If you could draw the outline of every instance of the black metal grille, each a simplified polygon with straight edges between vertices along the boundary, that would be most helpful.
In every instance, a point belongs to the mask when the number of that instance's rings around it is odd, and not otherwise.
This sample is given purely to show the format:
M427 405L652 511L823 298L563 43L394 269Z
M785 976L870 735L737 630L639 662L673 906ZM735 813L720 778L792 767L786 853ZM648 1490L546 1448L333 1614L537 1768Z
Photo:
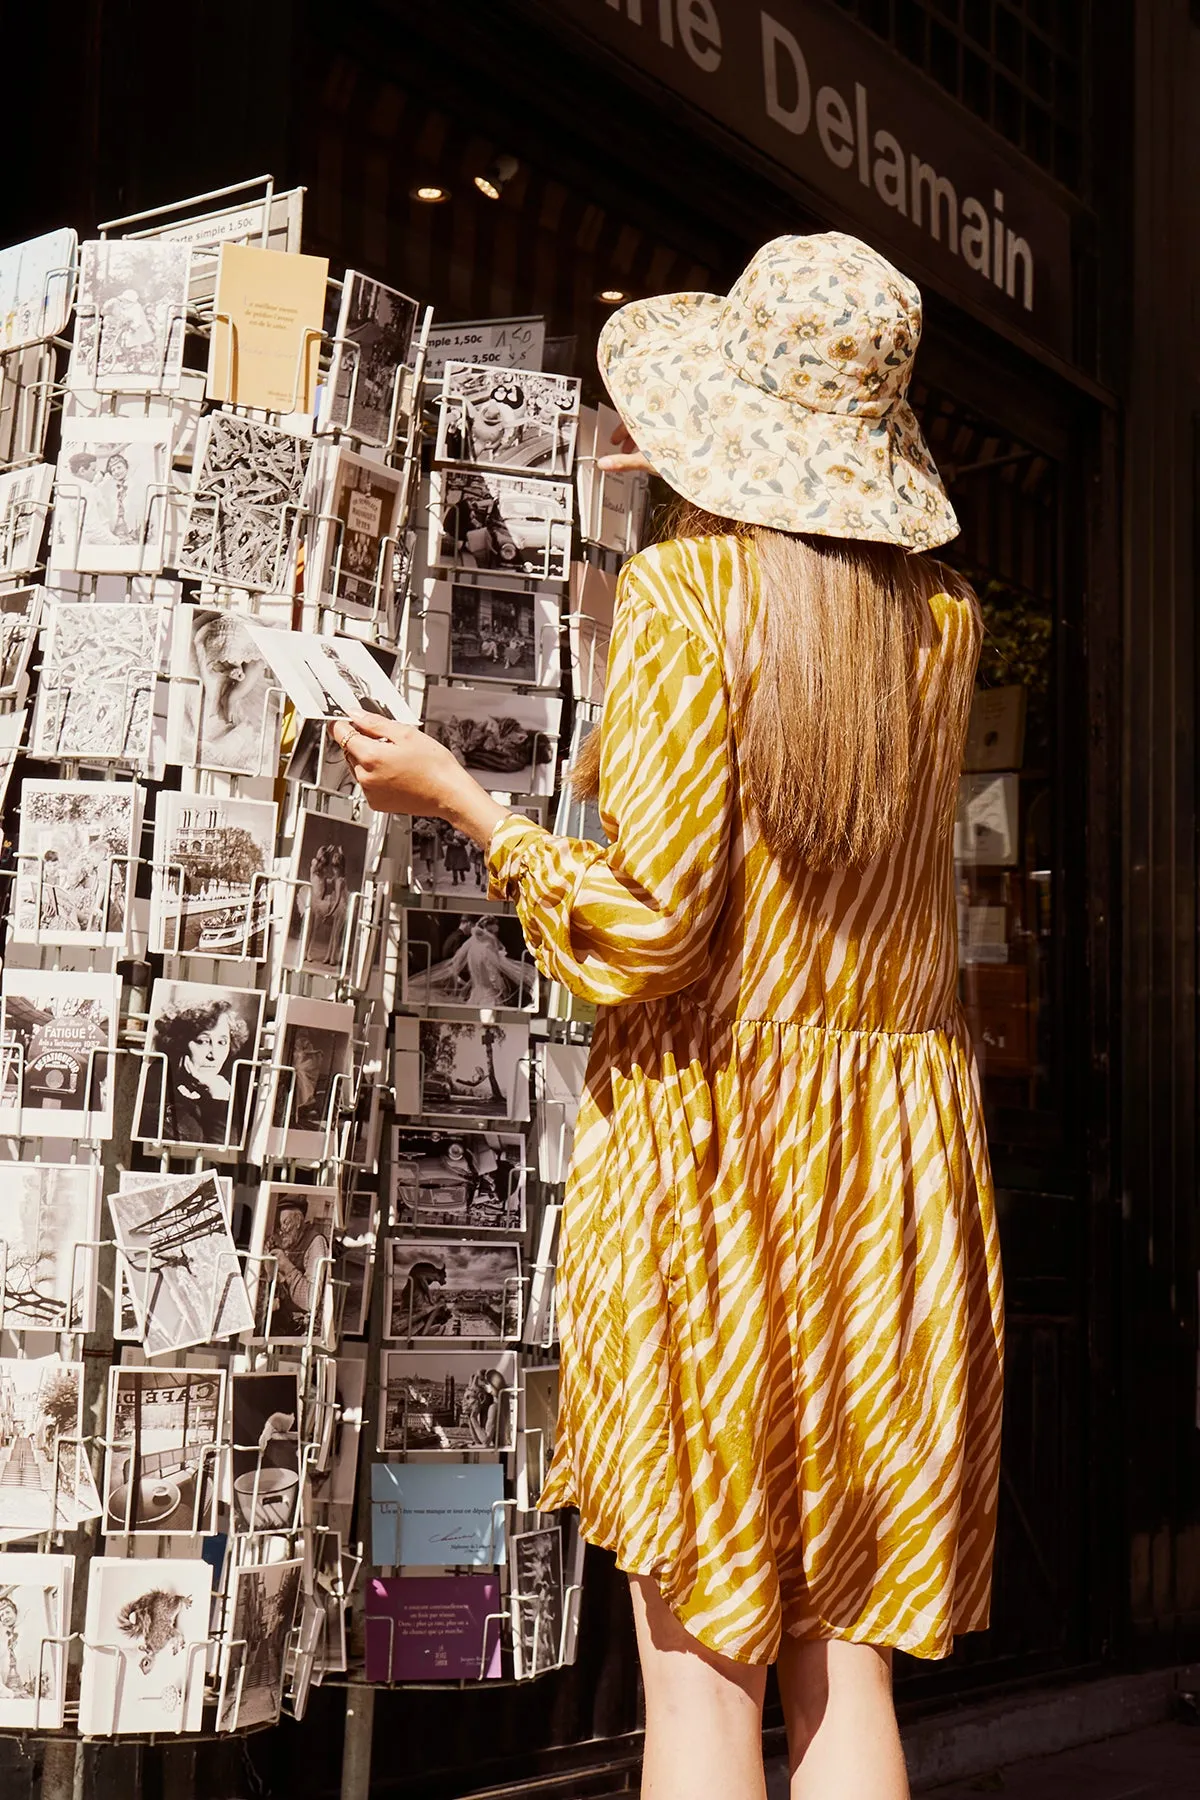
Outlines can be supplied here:
M884 40L1066 186L1078 192L1083 182L1081 147L1083 115L1084 0L837 0L837 4Z

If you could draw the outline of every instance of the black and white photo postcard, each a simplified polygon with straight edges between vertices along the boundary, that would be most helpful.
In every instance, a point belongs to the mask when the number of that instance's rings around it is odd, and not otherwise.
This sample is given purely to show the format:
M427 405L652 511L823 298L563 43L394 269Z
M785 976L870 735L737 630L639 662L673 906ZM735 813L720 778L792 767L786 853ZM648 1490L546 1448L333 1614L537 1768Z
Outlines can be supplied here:
M314 1616L310 1626L313 1661L319 1674L344 1673L348 1668L347 1652L346 1613L349 1597L348 1575L351 1571L351 1559L344 1550L342 1536L337 1529L319 1526L305 1533L304 1605L306 1610Z
M112 1053L115 1048L121 988L120 977L114 973L16 968L5 967L0 986L3 1014L0 1085L0 1128L18 1135L42 1138L103 1139L112 1134Z
M405 1349L381 1352L380 1369L382 1396L377 1449L405 1453L420 1451L443 1452L457 1456L468 1451L511 1452L515 1446L517 1359L515 1352L493 1349L420 1351Z
M0 354L61 334L70 316L78 242L74 228L63 227L0 250Z
M384 1337L408 1341L449 1338L498 1343L518 1339L521 1331L522 1293L520 1250L515 1243L487 1242L442 1238L402 1238L389 1242Z
M227 1612L230 1622L227 1652L223 1660L216 1729L228 1731L272 1724L280 1717L288 1651L300 1598L303 1560L298 1558L287 1561L237 1565L233 1571Z
M48 517L55 475L54 465L39 462L31 466L0 473L0 577L28 574L38 566Z
M83 1522L100 1516L102 1509L83 1438L83 1364L50 1357L0 1358L0 1392L5 1397L0 1419L0 1539L74 1529Z
M31 653L36 640L44 592L41 586L24 586L0 592L0 698L11 698L17 696L28 669Z
M151 572L165 566L171 460L171 428L168 420L103 415L95 418L65 417L56 476L51 558L53 568L91 572Z
M293 631L274 630L254 625L254 635L268 663L299 714L306 720L336 720L359 711L401 723L418 724L416 716L366 645L356 639Z
M361 898L366 878L369 827L328 813L304 810L297 825L294 864L297 885L290 895L285 963L291 968L327 975L337 975L350 964L349 939L356 924L361 925Z
M529 1022L453 1022L400 1016L395 1019L395 1042L398 1066L408 1056L418 1065L419 1104L413 1108L401 1103L413 1097L411 1080L397 1080L397 1110L488 1119L528 1120Z
M68 1645L60 1640L69 1636L74 1567L73 1556L22 1552L0 1552L0 1729L40 1731L59 1730L64 1722Z
M0 356L0 466L10 468L44 459L51 415L51 396L57 397L56 371L58 354L50 345L39 344Z
M471 914L405 908L405 952L403 998L407 1004L496 1009L537 1010L538 972L527 948L518 918L497 913Z
M255 1302L255 1338L277 1344L330 1343L335 1325L333 1278L334 1234L338 1210L337 1189L332 1186L314 1186L268 1181L262 1185L256 1202L249 1268L251 1289Z
M312 441L220 410L204 417L195 460L186 529L179 555L179 568L184 574L253 591L286 591Z
M166 760L186 766L249 776L274 776L278 763L283 697L273 673L249 627L248 616L231 610L187 605L175 615L167 729Z
M109 1371L103 1530L110 1536L177 1533L198 1536L216 1532L223 1433L224 1370L217 1369L117 1367Z
M443 369L436 452L437 461L483 465L544 475L569 476L573 464L578 426L581 385L579 379L528 369L510 369L450 361Z
M470 837L442 820L418 816L408 819L409 881L419 893L456 898L461 902L488 898L488 881L483 852ZM511 810L528 817L536 823L544 824L544 801L512 806Z
M572 564L568 622L572 689L577 702L598 706L603 703L613 620L616 602L616 577L594 564L577 562Z
M43 656L30 753L36 757L147 763L152 749L156 685L166 653L169 613L161 606L100 603L49 605L43 632Z
M354 1009L353 1004L316 1000L285 993L279 1002L271 1077L265 1085L270 1112L266 1154L314 1163L329 1159L336 1145L336 1116L352 1104Z
M146 1177L122 1172L119 1190L107 1198L147 1356L179 1351L252 1329L253 1315L242 1266L230 1229L228 1200L216 1173L207 1171L197 1174Z
M235 1533L291 1531L299 1525L301 1508L300 1377L294 1371L232 1372L230 1379L233 1507L230 1522Z
M165 791L159 795L155 825L151 948L161 953L258 961L265 955L270 906L270 880L278 812L273 802Z
M47 781L24 779L19 825L13 939L18 942L124 948L130 933L134 859L140 843L142 789L134 783L90 781Z
M539 580L565 581L568 577L574 493L570 481L530 477L508 473L450 468L434 471L430 478L429 565L458 570L477 569Z
M523 1232L525 1228L525 1140L521 1135L478 1131L430 1131L396 1128L393 1134L391 1223L414 1228Z
M188 294L190 250L187 245L152 240L114 239L86 241L81 247L75 338L68 373L69 386L95 392L168 392L180 386Z
M390 619L394 564L404 487L404 474L335 445L324 446L312 465L315 510L318 515L305 570L308 597L350 617Z
M132 1559L96 1557L90 1563L79 1706L79 1732L99 1736L196 1731L201 1729L212 1583L212 1566L201 1559Z
M3 1320L5 1331L93 1331L96 1303L96 1257L100 1237L101 1177L98 1165L11 1161L0 1163L0 1241L3 1245Z
M562 705L558 697L516 694L503 690L436 686L427 691L425 706L425 729L453 752L457 760L487 788L509 793L547 794L552 790Z
M134 1137L144 1142L185 1145L217 1151L239 1149L244 1139L249 1117L265 996L261 991L160 978L155 981L151 995L144 1070L139 1085Z
M392 437L393 418L402 419L406 397L400 372L410 361L419 303L358 271L347 270L343 285L330 371L323 392L318 427L322 432L338 425L368 444L387 447Z
M513 1622L514 1674L518 1680L538 1675L560 1665L564 1614L562 1536L557 1526L509 1535L509 1599Z
M556 1442L560 1388L559 1364L523 1367L518 1402L518 1428L520 1441L517 1462L517 1504L519 1511L536 1511Z
M548 589L525 590L438 580L425 582L425 638L428 671L475 681L498 681L514 687L531 686L558 688L561 682L559 617L561 602L559 591Z

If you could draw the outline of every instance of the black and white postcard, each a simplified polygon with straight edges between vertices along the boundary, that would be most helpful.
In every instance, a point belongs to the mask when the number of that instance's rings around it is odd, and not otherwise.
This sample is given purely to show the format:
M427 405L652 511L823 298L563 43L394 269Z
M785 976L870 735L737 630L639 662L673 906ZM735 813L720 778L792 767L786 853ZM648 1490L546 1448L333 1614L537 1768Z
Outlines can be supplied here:
M509 793L547 794L552 790L562 702L556 697L512 693L498 688L483 689L439 686L428 689L425 702L425 729L453 752L457 760L487 788Z
M540 1047L539 1063L541 1076L538 1107L538 1159L540 1180L552 1184L561 1184L567 1180L580 1101L583 1089L589 1052L584 1046L548 1042Z
M89 1331L94 1329L96 1296L96 1259L100 1234L101 1176L97 1165L7 1161L0 1163L0 1241L3 1245L3 1323L6 1331Z
M329 814L306 810L301 813L296 834L295 871L297 882L289 906L286 952L287 967L328 975L338 975L349 962L349 937L356 922L361 922L361 899L366 876L369 831L367 826Z
M513 1622L514 1673L517 1679L534 1677L560 1665L564 1614L562 1536L558 1526L509 1535L509 1598Z
M229 1623L217 1715L217 1729L224 1732L275 1723L280 1716L288 1650L300 1599L303 1562L300 1558L288 1561L238 1565L233 1570L227 1613Z
M107 1198L147 1356L181 1350L252 1329L253 1315L242 1267L230 1229L228 1201L214 1172L175 1176L122 1173L119 1190Z
M389 1242L384 1336L395 1339L413 1340L454 1338L485 1342L505 1342L520 1337L522 1306L520 1250L516 1244L441 1238L400 1238Z
M403 999L410 1004L496 1009L536 1010L538 993L537 969L527 949L518 918L497 913L471 914L406 908L404 914L406 955Z
M391 1163L393 1223L418 1228L523 1232L525 1228L525 1140L521 1135L479 1131L427 1131L396 1128Z
M298 1373L293 1371L235 1372L230 1376L231 1441L233 1504L230 1522L235 1533L292 1531L299 1523L301 1506L300 1385Z
M472 839L442 820L418 816L409 820L410 882L420 893L455 898L464 903L471 900L488 898L488 882L483 852ZM543 803L532 801L511 808L541 825L544 821Z
M531 1267L528 1305L523 1332L523 1341L528 1345L544 1349L549 1348L556 1336L555 1284L558 1238L562 1212L561 1204L550 1203L543 1207L536 1253Z
M39 564L55 476L54 464L39 463L31 466L0 473L0 577L29 574Z
M140 839L141 789L135 784L92 781L41 781L27 778L23 783L18 842L18 862L13 929L14 940L64 945L123 947L129 936L133 864Z
M254 591L285 591L312 441L220 410L204 418L193 473L187 523L178 563L182 573Z
M178 1533L196 1536L216 1531L223 1437L224 1370L217 1369L117 1367L110 1369L104 1490L104 1531L111 1536Z
M74 275L78 245L77 235L73 228L62 227L0 250L0 354L61 334L69 319L75 284Z
M517 1357L514 1352L496 1349L420 1351L405 1349L381 1352L382 1403L379 1422L378 1449L406 1453L421 1451L445 1452L458 1456L467 1451L512 1451L515 1445Z
M527 1022L457 1022L398 1016L394 1024L397 1062L397 1110L436 1114L452 1114L466 1118L526 1121L529 1116L529 1027ZM419 1066L419 1093L413 1095L411 1080L400 1077L400 1068L409 1057ZM415 1097L417 1106L406 1104Z
M534 686L558 689L561 679L560 638L560 593L553 589L524 590L457 581L433 580L425 582L425 621L426 665L430 672L478 681L496 681L515 687Z
M642 528L649 492L649 478L645 473L630 471L614 472L598 468L598 459L612 453L625 430L617 412L603 404L598 408L582 407L580 411L577 472L580 534L584 542L595 544L626 556L640 548Z
M333 1250L338 1207L335 1187L265 1182L256 1201L249 1271L255 1306L255 1337L275 1343L330 1343L335 1325Z
M250 776L274 775L277 770L283 695L244 614L232 610L190 606L179 609L174 624L166 759L183 765Z
M151 752L156 684L163 665L169 616L161 606L100 603L61 603L48 606L31 749L36 757L145 763Z
M443 370L436 452L436 460L511 469L544 475L569 476L573 463L578 427L581 385L579 379L528 369L512 369L450 361Z
M537 1366L526 1366L522 1369L518 1409L518 1426L520 1441L517 1463L517 1507L523 1511L536 1511L556 1442L560 1391L560 1368L556 1363Z
M336 1115L352 1104L354 1009L352 1004L315 1000L285 993L279 1004L271 1079L265 1084L270 1111L266 1154L313 1162L325 1161L334 1151Z
M430 478L429 561L431 566L465 570L476 569L540 580L564 581L568 578L574 491L569 481L451 468L434 471Z
M75 340L68 373L70 386L96 392L162 392L175 390L181 381L185 324L187 312L190 251L187 245L153 240L115 239L87 241L81 247Z
M38 1731L60 1730L64 1722L68 1645L64 1640L69 1636L74 1566L73 1556L22 1552L0 1553L0 1729Z
M146 1045L148 1053L139 1087L134 1136L142 1141L203 1147L213 1150L236 1150L243 1142L248 1122L265 995L260 991L159 978L152 989Z
M199 1731L202 1718L212 1579L211 1565L200 1559L126 1559L95 1556L90 1563L79 1706L79 1732L86 1736L98 1736Z
M258 961L265 955L277 815L274 802L165 792L159 795L155 829L151 948L162 953Z
M336 329L332 363L322 397L319 430L340 426L367 443L386 447L391 440L393 417L403 417L404 393L395 393L403 378L399 372L410 360L418 312L418 302L357 271L346 270Z
M357 639L293 631L273 630L255 625L254 632L260 647L299 714L305 719L336 720L358 711L400 723L417 724L417 718L366 645Z
M51 560L53 568L89 572L149 572L162 568L166 559L171 453L170 421L109 415L93 418L65 417L56 478Z
M333 445L324 447L312 467L314 509L318 516L305 572L307 592L312 599L348 616L389 620L397 539L404 486L403 473Z
M102 1509L83 1437L83 1363L62 1361L54 1355L24 1358L0 1358L0 1391L4 1403L0 1413L0 1540L72 1529L100 1515Z
M0 1128L25 1137L105 1139L112 1131L112 1053L115 1048L121 988L120 977L114 973L16 968L9 964L2 976L3 1042L0 1081Z
M17 697L28 669L31 653L36 641L44 590L41 586L24 586L0 592L0 699Z

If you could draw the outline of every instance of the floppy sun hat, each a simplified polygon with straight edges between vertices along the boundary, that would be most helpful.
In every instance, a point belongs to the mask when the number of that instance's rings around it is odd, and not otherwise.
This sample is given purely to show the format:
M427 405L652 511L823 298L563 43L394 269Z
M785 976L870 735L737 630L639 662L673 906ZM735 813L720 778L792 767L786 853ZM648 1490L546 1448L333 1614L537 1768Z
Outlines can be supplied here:
M850 235L830 233L775 238L758 252L727 296L685 292L626 304L607 321L598 343L599 364L615 406L646 458L679 493L712 513L777 529L893 543L912 550L936 547L958 534L958 523L906 395L921 326L920 291L881 255Z

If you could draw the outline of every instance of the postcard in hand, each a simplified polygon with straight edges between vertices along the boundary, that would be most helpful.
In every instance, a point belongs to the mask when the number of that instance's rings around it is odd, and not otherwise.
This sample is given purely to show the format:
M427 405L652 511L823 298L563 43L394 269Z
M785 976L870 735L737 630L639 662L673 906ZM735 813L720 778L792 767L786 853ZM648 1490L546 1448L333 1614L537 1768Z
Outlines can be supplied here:
M273 1723L280 1717L288 1647L299 1602L303 1562L299 1558L282 1562L240 1565L233 1570L229 1606L230 1627L228 1652L223 1662L217 1720L218 1731L230 1731Z
M90 1564L79 1707L79 1729L82 1735L117 1735L200 1730L212 1580L211 1566L201 1559L127 1559L95 1557Z
M359 711L402 723L417 724L416 716L363 642L346 637L264 629L255 625L254 632L261 649L298 712L306 719L338 719Z
M67 379L70 387L97 392L165 392L177 389L181 382L190 257L189 245L139 239L87 240L81 247L76 330Z
M355 270L346 270L330 371L323 392L319 429L340 425L365 442L385 447L391 441L393 417L402 418L406 397L400 372L410 359L418 309L417 302Z
M430 479L429 561L432 566L459 569L478 569L534 579L565 581L568 577L574 492L569 481L535 478L503 472L482 472L450 467L433 473Z
M500 1343L520 1337L522 1306L520 1249L515 1243L478 1243L456 1239L392 1239L388 1246L387 1283L384 1336L408 1341L453 1339Z
M165 792L159 796L155 832L151 948L169 954L259 961L265 955L277 813L273 802Z
M23 784L18 843L18 866L13 927L14 940L66 945L123 947L128 939L132 890L131 867L140 840L141 790L137 785L89 781L45 781L26 778Z
M96 1292L96 1257L100 1233L101 1173L95 1165L8 1161L0 1163L0 1241L4 1245L3 1320L5 1331L91 1331L94 1327Z
M115 1048L121 984L119 975L85 971L21 969L10 965L3 970L3 1071L0 1080L0 1126L22 1136L61 1138L106 1138L112 1131L111 1053Z
M499 1679L501 1672L499 1580L485 1575L447 1575L430 1577L372 1578L367 1581L365 1600L365 1657L367 1682Z
M196 1536L216 1531L225 1371L176 1368L113 1367L109 1374L107 1439L104 1491L104 1530L109 1535L178 1533Z
M167 639L169 616L164 607L90 602L53 604L47 608L43 658L30 752L37 757L145 763L151 752L155 693Z
M474 914L426 911L408 907L404 914L406 958L403 996L407 1003L494 1009L537 1010L538 971L527 949L519 921L513 916L496 913Z
M574 457L579 414L581 381L531 369L512 369L450 361L443 370L436 452L437 460L524 470L531 473L569 476Z
M207 385L210 399L274 413L313 412L328 273L327 258L275 251L227 241L220 245Z
M147 572L161 569L166 559L171 455L171 428L169 420L108 415L95 418L64 418L56 478L51 560L52 568L90 572Z
M199 578L256 591L287 591L289 570L312 441L230 413L214 412L202 421L184 538L179 554L179 571Z
M472 1131L418 1131L397 1128L394 1134L392 1162L392 1223L423 1228L454 1228L522 1232L525 1228L525 1140L518 1135Z
M301 1504L300 1397L299 1375L294 1371L232 1373L230 1380L233 1503L230 1522L234 1533L288 1531L298 1525Z
M252 1328L253 1316L241 1264L230 1229L228 1204L217 1175L210 1171L177 1176L122 1172L120 1190L107 1198L147 1356L161 1355L246 1331Z
M64 1721L68 1645L60 1641L69 1634L74 1565L73 1556L12 1552L0 1554L0 1728L45 1731L61 1729Z
M495 1450L509 1452L514 1448L517 1362L514 1352L497 1350L456 1350L418 1351L406 1349L381 1353L381 1382L384 1392L379 1427L378 1449L401 1452L436 1451L459 1454L465 1451Z
M380 1566L459 1566L481 1568L501 1567L505 1559L504 1474L499 1462L471 1464L374 1463L371 1468L371 1561Z
M158 978L152 990L144 1066L138 1092L134 1136L142 1141L191 1145L217 1151L237 1151L244 1139L249 1119L265 996L261 991Z
M0 1539L69 1530L102 1513L83 1435L83 1363L62 1361L54 1355L37 1358L0 1358L0 1391L4 1396L3 1478L0 1482Z
M249 616L232 610L187 606L176 612L167 729L167 760L183 765L252 776L276 774L283 700L272 672L249 628Z
M331 1342L334 1330L333 1237L337 1213L337 1189L267 1181L258 1192L250 1264L252 1293L255 1303L255 1336L279 1343Z

